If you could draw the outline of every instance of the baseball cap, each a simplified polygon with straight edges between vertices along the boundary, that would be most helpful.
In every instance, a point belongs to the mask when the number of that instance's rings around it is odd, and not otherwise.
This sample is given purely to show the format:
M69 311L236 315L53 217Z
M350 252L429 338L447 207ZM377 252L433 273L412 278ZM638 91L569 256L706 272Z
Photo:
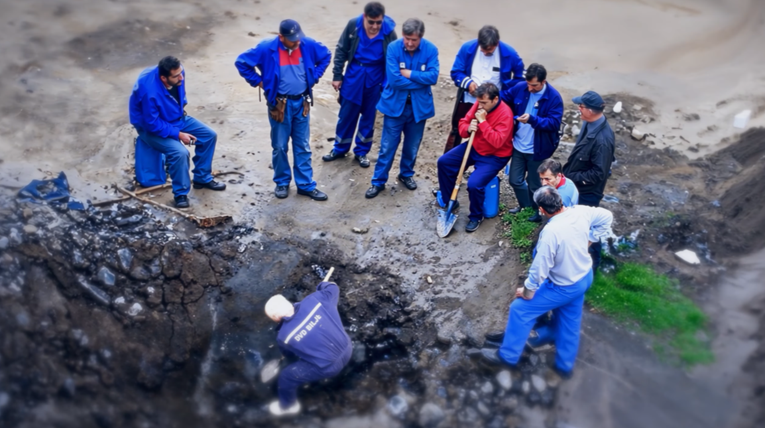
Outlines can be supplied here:
M601 111L604 109L605 103L601 96L597 93L593 91L588 91L581 96L575 97L572 100L574 104L581 104L591 109Z
M298 22L290 19L287 19L280 22L279 33L292 43L299 40L305 36Z

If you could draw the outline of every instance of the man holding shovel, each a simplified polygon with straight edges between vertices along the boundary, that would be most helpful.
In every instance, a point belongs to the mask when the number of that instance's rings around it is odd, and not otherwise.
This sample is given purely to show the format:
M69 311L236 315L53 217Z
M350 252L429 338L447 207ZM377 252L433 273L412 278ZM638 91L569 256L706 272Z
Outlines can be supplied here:
M467 187L470 200L470 216L465 231L474 232L480 225L484 217L483 209L486 186L508 162L512 154L513 114L508 106L500 101L498 87L492 83L483 83L474 91L477 101L466 115L459 123L459 133L462 138L466 138L471 133L475 132L472 148L468 149L468 143L463 143L455 147L440 157L437 162L440 189L442 197L445 198L452 194L457 177L461 173L463 158L467 159L465 167L474 165L475 169L468 180Z
M270 298L265 306L266 315L274 321L279 323L277 341L282 354L287 357L297 357L298 361L286 367L279 375L278 386L279 399L269 404L269 411L276 416L296 414L300 411L300 405L297 399L297 389L304 384L336 376L350 360L352 352L351 340L345 331L337 309L339 297L339 288L336 283L328 282L332 270L317 287L317 291L304 298L301 302L292 304L283 295L276 295Z

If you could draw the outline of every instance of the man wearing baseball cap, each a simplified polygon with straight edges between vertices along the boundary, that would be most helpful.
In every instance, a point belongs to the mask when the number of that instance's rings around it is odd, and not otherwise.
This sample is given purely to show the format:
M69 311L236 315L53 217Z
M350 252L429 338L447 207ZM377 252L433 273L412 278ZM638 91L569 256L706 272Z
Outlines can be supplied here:
M266 95L271 128L272 164L274 172L275 196L280 199L287 198L289 194L289 186L292 179L288 155L288 141L292 139L294 177L297 188L297 193L318 201L327 200L327 195L319 190L312 177L311 152L309 144L310 108L312 104L312 88L319 80L330 63L331 53L323 44L305 36L298 22L288 19L281 22L278 37L264 40L255 47L241 54L237 59L235 64L241 76L253 87L263 88Z
M567 162L563 167L563 174L576 185L579 195L579 205L598 207L603 196L607 180L611 172L611 165L614 159L615 143L615 136L603 113L605 102L599 94L593 91L588 91L581 96L573 98L573 103L578 105L583 124L580 134ZM597 269L600 259L600 242L590 245L590 251L593 261L593 272Z

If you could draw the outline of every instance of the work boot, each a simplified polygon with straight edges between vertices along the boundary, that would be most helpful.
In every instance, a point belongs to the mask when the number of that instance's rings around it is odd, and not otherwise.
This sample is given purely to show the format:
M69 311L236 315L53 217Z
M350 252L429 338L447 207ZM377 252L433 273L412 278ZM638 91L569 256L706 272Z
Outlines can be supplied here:
M279 401L277 400L269 404L269 411L272 415L277 416L294 415L300 412L301 407L299 402L296 401L292 406L286 408L282 408Z
M356 155L355 154L354 159L359 162L359 163L362 168L367 168L370 166L370 162L366 155Z
M465 228L466 232L471 233L477 230L481 224L482 220L473 220L471 219L468 223Z
M504 338L505 334L504 330L495 330L489 332L485 334L485 338L488 340L493 341L502 341Z
M415 190L417 187L417 185L413 177L404 177L400 175L397 176L398 180L402 182L407 189L411 190Z
M316 201L326 201L329 197L324 193L317 189L315 189L311 191L306 191L298 188L297 192L300 196L301 195L307 196Z
M519 206L508 210L507 212L511 214L518 214L523 208Z
M200 189L204 188L216 191L221 191L226 189L226 184L224 183L218 182L214 180L209 181L211 182L205 183L199 183L195 181L193 183L193 189Z
M365 196L368 200L374 198L385 189L385 185L379 186L373 185L366 191Z
M277 185L275 189L274 193L277 198L282 199L287 198L289 193L289 187L287 186L279 186Z
M185 195L179 195L174 198L175 202L175 206L182 209L185 208L189 208L189 204L188 197Z
M346 153L338 153L333 150L331 150L329 154L325 155L322 157L323 161L328 162L329 162L346 157Z
M503 366L508 367L512 369L517 369L517 366L508 363L501 359L498 353L498 349L486 348L481 348L481 354L483 361L496 366Z
M543 219L541 215L537 212L532 216L528 218L529 223L530 222L534 222L538 223L542 222Z

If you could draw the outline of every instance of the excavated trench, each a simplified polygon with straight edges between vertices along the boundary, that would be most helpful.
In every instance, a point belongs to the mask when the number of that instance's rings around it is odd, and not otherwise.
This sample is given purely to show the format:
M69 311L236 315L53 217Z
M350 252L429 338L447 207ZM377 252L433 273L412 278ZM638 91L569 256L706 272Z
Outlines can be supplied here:
M552 405L555 391L531 376L542 371L551 355L530 355L522 375L501 374L467 357L469 348L483 345L482 339L470 338L461 343L442 343L423 310L413 304L415 291L404 287L401 280L384 267L360 268L325 241L275 240L252 228L228 225L205 232L156 212L149 206L117 205L105 210L71 211L3 199L0 232L2 284L0 288L0 422L7 427L57 426L62 427L319 426L377 416L402 426L454 426L481 421L488 426L513 426L517 406L529 404ZM264 301L277 292L296 302L314 290L326 268L336 267L332 279L342 288L339 311L354 347L351 362L338 377L304 387L299 396L304 410L299 417L277 421L270 418L265 405L275 398L276 383L262 384L259 371L267 361L281 357L275 343L275 325L263 313Z

